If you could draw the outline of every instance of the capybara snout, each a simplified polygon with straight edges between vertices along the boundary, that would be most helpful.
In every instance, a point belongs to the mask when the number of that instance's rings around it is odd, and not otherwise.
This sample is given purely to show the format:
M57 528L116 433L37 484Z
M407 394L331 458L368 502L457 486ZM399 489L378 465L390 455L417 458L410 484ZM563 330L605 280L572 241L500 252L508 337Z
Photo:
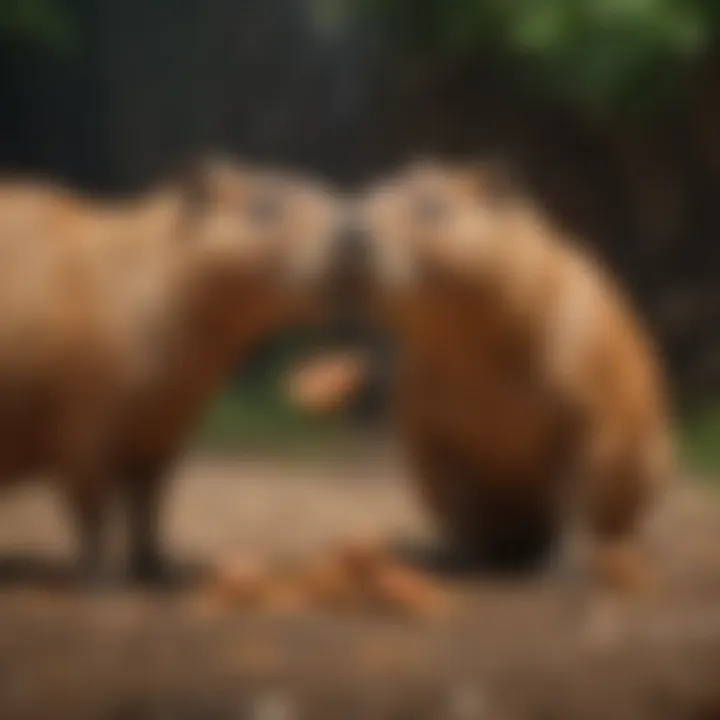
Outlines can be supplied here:
M367 306L371 293L374 280L372 235L355 203L351 201L346 203L340 221L335 227L335 234L329 247L328 258L323 283L324 296L336 323L343 323L348 327L367 314Z

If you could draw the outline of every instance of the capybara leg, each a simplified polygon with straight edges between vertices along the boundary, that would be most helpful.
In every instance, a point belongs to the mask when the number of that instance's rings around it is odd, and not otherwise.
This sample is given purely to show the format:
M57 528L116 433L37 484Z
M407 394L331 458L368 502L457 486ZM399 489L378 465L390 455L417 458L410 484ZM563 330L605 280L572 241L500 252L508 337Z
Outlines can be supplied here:
M409 444L410 471L419 493L420 500L429 513L441 535L442 551L446 561L461 565L474 565L478 563L477 549L470 539L467 524L477 524L468 515L469 497L462 498L463 490L467 496L467 483L459 476L460 468L452 455L445 451L431 440L415 436Z
M470 567L486 566L494 570L511 572L535 569L548 556L557 536L555 519L543 511L539 504L527 503L525 498L512 496L500 483L500 491L488 485L481 471L460 454L429 440L421 443L418 436L410 447L413 473L423 502L437 523L448 553L457 564Z
M444 454L440 453L428 443L416 441L410 449L410 469L418 488L421 501L429 511L443 532L447 536L453 523L455 514L453 506L451 469Z
M93 586L104 584L107 579L104 564L104 540L106 501L106 488L95 478L86 477L69 488L69 504L74 517L78 540L78 565L81 579L83 583Z
M88 374L88 384L71 388L72 393L61 401L65 404L59 419L60 429L57 438L58 468L63 479L70 509L74 517L78 536L79 550L78 560L82 581L93 586L106 585L110 577L105 571L105 529L106 512L114 478L109 470L112 444L113 417L104 404L105 397L96 390L98 386L91 382Z
M634 472L620 470L611 475L600 477L591 497L589 510L592 534L591 561L591 572L604 586L627 591L643 589L650 579L649 568L638 543L637 532L644 511L650 500L647 483L642 475Z
M159 533L160 508L164 487L162 473L153 469L136 473L126 481L126 490L129 538L129 556L130 574L136 580L144 582L163 580L165 567L160 550Z
M515 503L487 501L486 506L486 524L487 530L483 539L485 563L493 570L512 573L538 570L550 556L558 535L555 519L538 508L524 508L521 500Z

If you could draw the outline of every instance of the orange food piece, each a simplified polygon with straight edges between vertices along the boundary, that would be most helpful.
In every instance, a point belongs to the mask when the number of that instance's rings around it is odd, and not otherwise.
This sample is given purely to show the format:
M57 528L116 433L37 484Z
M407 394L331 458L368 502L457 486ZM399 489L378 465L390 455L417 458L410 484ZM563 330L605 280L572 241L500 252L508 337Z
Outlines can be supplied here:
M287 381L287 390L290 397L298 406L314 411L326 412L337 410L350 401L359 388L366 373L366 358L360 353L344 352L313 359L292 372Z

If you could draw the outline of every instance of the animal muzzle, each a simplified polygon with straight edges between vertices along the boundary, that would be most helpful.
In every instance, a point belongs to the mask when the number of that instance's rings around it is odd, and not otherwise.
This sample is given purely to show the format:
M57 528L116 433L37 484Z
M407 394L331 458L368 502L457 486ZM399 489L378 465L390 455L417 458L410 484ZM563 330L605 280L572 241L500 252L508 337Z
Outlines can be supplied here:
M372 246L370 234L360 226L348 223L338 234L333 243L326 292L326 296L335 316L361 318L366 312L373 286L372 267Z

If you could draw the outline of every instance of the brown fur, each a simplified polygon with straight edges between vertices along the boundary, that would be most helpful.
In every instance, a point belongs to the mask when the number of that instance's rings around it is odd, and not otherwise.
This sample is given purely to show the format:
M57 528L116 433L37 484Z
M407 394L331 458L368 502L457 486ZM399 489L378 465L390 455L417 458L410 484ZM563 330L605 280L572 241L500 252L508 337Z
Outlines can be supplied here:
M133 570L143 576L159 570L156 524L164 478L185 442L203 406L236 361L262 337L310 312L312 295L304 274L307 261L330 234L335 204L315 186L268 173L213 164L203 169L189 197L185 184L168 186L141 200L120 204L98 205L51 186L8 184L0 190L0 254L5 255L0 293L0 477L7 481L39 471L49 472L61 479L79 523L86 565L94 570L99 564L102 524L110 485L116 482L128 505Z
M655 350L614 283L594 261L548 223L544 215L519 195L496 194L481 170L437 167L415 170L367 195L359 215L371 247L375 295L382 317L392 325L400 348L396 404L400 428L424 503L448 537L495 560L517 562L542 554L571 517L580 517L591 529L606 568L609 548L626 548L659 484L670 472L667 409ZM625 574L628 564L623 551L617 550Z

